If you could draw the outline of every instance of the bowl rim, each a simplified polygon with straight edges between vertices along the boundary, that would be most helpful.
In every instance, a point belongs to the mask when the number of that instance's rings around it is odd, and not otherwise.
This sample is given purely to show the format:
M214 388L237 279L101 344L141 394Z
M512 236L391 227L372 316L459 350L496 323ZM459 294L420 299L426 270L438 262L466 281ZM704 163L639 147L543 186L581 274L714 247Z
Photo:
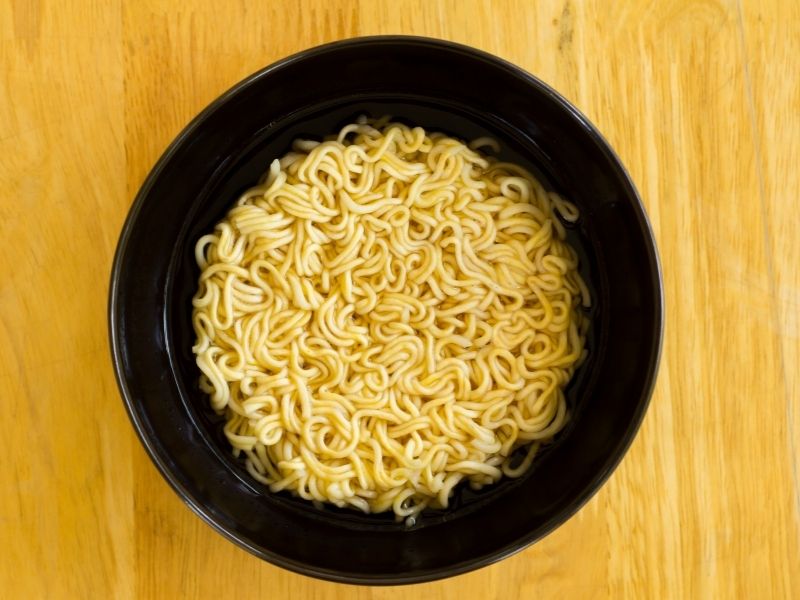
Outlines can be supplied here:
M263 560L296 573L339 583L367 585L395 585L421 583L458 575L493 564L521 551L548 535L572 517L598 492L626 455L641 426L652 398L658 376L664 343L665 315L662 265L653 228L639 193L627 169L612 147L592 122L569 101L549 85L519 66L483 50L449 40L413 35L372 35L337 40L305 49L273 62L241 80L214 99L181 130L165 149L142 183L124 221L114 256L110 279L107 315L109 341L115 378L128 416L149 457L168 484L187 506L204 522L234 544ZM157 179L178 150L206 120L224 104L258 80L292 64L323 54L335 48L376 45L427 45L432 51L445 50L457 53L473 60L481 60L522 79L555 102L593 139L603 154L618 167L642 226L649 252L648 259L654 268L654 302L657 340L652 361L645 380L640 401L630 416L630 423L616 451L610 456L605 468L597 472L581 494L565 505L534 532L526 532L511 543L495 551L442 568L415 571L414 574L372 575L355 575L318 567L288 558L250 543L244 536L221 525L172 472L145 431L145 424L135 407L137 403L129 389L122 365L122 345L117 331L119 287L123 261L137 218Z

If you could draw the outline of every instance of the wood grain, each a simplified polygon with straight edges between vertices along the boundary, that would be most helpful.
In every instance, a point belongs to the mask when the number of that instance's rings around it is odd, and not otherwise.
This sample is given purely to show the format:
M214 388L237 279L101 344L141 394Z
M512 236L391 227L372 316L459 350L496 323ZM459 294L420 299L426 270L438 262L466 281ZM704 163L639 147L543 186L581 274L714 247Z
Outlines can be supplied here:
M800 225L796 206L800 184L800 6L779 0L667 1L647 3L413 0L210 2L0 0L0 219L4 241L0 249L0 396L6 408L0 426L0 535L5 547L0 566L0 596L25 598L297 597L321 599L604 597L655 598L788 598L800 594ZM133 195L160 153L191 117L240 78L282 56L322 42L379 32L429 35L471 44L517 63L556 87L591 118L616 148L641 190L656 232L664 268L667 328L658 388L641 431L618 471L578 515L540 543L496 565L446 581L403 588L359 588L310 580L261 562L223 539L193 515L161 479L136 439L116 391L107 345L105 311L108 278L116 239Z

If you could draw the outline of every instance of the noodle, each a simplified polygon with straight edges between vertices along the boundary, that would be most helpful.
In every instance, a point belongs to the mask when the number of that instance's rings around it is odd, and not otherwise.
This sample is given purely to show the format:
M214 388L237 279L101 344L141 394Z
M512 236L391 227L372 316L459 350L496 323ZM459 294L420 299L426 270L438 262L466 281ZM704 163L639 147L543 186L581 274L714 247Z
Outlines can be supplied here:
M303 498L371 512L390 511L410 524L425 507L446 507L453 488L465 479L474 489L525 473L539 448L561 430L569 416L563 391L583 355L587 321L579 308L590 304L588 291L577 270L578 261L560 220L576 221L577 207L548 191L523 167L490 159L451 137L383 120L361 119L325 142L295 141L292 152L273 162L261 183L246 192L213 231L198 240L195 255L202 274L193 300L194 352L201 375L200 385L215 410L226 415L225 433L237 456L243 452L249 474L275 492L286 489ZM524 444L528 448L520 465L511 455ZM483 137L474 147L497 147L494 141Z

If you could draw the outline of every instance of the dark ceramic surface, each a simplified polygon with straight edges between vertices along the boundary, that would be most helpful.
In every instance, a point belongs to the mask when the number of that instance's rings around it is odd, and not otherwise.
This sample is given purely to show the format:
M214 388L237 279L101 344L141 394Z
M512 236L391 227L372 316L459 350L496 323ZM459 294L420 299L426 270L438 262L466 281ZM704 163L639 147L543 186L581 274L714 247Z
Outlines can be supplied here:
M423 38L383 37L357 39L315 48L276 63L235 86L197 117L166 151L141 188L122 231L112 274L109 309L111 344L118 382L131 420L154 463L174 489L200 517L237 544L272 563L313 576L356 583L410 583L454 575L501 559L542 537L575 513L608 477L632 441L646 409L655 379L663 326L660 272L652 234L638 195L617 157L587 119L549 87L509 63L467 47ZM196 384L199 373L191 355L190 301L199 274L192 255L196 239L222 217L239 194L255 182L273 158L285 153L294 137L328 135L363 112L375 117L388 113L404 121L467 139L490 134L504 145L503 157L528 165L552 188L579 205L582 218L568 233L583 258L581 268L593 294L588 358L567 390L573 419L526 476L475 492L460 489L448 511L426 511L411 530L387 515L363 515L333 508L320 509L285 494L272 495L251 479L231 456L219 423Z

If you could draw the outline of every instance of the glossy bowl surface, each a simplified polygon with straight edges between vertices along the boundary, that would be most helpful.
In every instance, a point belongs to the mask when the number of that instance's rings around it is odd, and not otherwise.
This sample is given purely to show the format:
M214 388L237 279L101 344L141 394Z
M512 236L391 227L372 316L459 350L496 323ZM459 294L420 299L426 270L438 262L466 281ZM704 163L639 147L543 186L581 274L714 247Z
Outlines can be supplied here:
M641 201L619 159L589 121L552 89L512 64L468 47L430 39L393 36L355 39L314 48L273 64L236 85L195 118L169 147L146 179L131 209L120 238L112 274L109 304L110 338L117 380L133 425L158 469L191 509L223 535L264 560L304 574L349 583L388 584L418 582L458 574L501 559L542 537L575 513L603 483L621 459L640 425L655 381L663 327L662 292L656 247ZM287 495L268 493L232 458L220 424L197 385L198 373L190 349L193 342L190 302L199 275L193 256L194 242L220 219L242 191L254 184L272 159L283 155L296 137L329 135L360 114L391 116L468 140L489 134L502 142L502 157L527 165L550 187L577 204L582 216L568 234L581 255L581 268L593 295L588 357L566 391L573 419L526 476L475 492L460 489L448 510L425 512L410 530L387 515L363 515L333 508L320 509Z

